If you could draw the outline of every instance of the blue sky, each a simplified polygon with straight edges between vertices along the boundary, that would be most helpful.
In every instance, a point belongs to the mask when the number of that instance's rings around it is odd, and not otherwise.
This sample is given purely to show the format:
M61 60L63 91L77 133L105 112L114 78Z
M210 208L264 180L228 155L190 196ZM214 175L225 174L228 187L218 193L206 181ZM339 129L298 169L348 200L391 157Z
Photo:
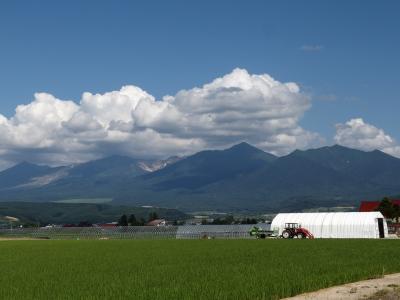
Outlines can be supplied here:
M0 1L0 113L8 118L12 116L17 105L31 103L34 92L47 92L59 98L79 101L83 92L101 93L120 89L122 85L132 84L140 87L158 99L167 94L173 95L180 90L202 85L231 72L236 67L242 68L253 74L268 74L282 82L296 82L312 99L312 106L299 123L303 128L318 133L331 142L335 132L335 125L357 117L383 130L396 140L400 140L399 126L397 120L400 104L398 92L400 61L398 56L400 52L400 2L396 1L112 1L9 1Z

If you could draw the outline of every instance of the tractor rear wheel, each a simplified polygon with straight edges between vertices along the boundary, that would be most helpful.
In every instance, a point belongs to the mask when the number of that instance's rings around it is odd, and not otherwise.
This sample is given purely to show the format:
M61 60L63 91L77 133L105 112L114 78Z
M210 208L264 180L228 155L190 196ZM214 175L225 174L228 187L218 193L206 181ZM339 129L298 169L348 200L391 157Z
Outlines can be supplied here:
M282 237L285 239L287 239L291 237L291 235L289 231L285 230L282 232Z

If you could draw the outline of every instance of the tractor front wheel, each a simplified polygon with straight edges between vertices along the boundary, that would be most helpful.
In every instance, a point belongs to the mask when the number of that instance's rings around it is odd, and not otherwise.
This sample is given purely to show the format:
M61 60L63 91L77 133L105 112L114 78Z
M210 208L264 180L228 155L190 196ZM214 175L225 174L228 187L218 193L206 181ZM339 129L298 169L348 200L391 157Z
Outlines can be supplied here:
M282 232L282 237L285 239L287 239L291 237L291 235L289 231L285 230Z
M303 233L298 233L297 236L298 239L303 239L304 237Z

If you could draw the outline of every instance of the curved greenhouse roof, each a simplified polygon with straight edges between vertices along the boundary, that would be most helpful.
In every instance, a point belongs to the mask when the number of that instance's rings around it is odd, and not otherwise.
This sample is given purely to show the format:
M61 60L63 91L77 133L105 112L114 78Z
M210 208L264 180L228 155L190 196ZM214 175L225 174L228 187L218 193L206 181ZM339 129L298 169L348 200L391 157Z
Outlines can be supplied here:
M333 213L282 213L277 215L271 223L271 230L277 231L278 234L281 235L286 223L299 223L302 227L307 229L317 238L378 238L387 236L387 225L383 215L379 212L337 212Z

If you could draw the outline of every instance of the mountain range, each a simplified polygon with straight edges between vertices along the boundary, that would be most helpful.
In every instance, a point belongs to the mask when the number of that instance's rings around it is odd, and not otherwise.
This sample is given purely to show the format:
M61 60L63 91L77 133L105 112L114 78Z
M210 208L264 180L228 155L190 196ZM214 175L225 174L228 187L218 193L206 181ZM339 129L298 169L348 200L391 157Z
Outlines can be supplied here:
M298 150L280 158L245 143L241 143L228 149L222 150L206 150L187 157L174 157L160 161L146 161L120 156L112 156L80 164L60 167L40 166L26 162L21 163L0 173L0 201L30 201L45 202L75 199L93 199L97 198L112 199L112 203L120 205L145 206L149 205L179 209L185 211L200 211L249 212L260 211L264 212L291 211L322 207L345 206L357 206L360 200L369 199L373 200L400 193L400 159L396 158L377 150L369 152L352 149L337 145L302 151Z

